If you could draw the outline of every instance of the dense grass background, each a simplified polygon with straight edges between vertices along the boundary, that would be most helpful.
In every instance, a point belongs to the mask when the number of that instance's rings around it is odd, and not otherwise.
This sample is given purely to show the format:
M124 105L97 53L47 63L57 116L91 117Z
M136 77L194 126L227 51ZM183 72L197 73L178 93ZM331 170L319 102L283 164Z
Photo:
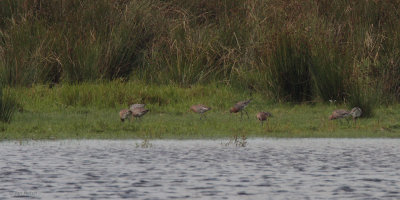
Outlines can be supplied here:
M85 84L114 80L128 81L132 84L157 84L174 94L189 87L202 87L197 85L226 85L245 93L256 93L279 102L326 102L336 100L349 106L360 106L364 111L364 116L371 116L376 105L398 103L400 99L400 11L400 1L373 1L369 0L349 1L251 0L237 0L233 1L219 0L113 0L2 0L0 4L0 83L15 87L47 84L50 88L56 85L65 85L58 95L63 96L57 102L66 106L85 105L95 99L93 90ZM111 108L117 102L134 102L139 100L162 105L172 101L168 98L158 99L149 91L138 100L133 95L135 91L130 91L131 97L121 93L112 101L97 101L100 106ZM75 96L85 96L81 100Z

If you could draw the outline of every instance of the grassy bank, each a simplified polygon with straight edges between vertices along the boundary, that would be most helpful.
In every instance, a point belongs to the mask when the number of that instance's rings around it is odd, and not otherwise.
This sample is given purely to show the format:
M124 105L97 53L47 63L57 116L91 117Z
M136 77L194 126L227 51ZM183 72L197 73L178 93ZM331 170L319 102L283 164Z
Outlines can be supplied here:
M50 88L46 85L37 85L30 88L23 87L11 88L9 92L13 94L17 100L19 112L15 113L13 119L10 123L0 123L0 139L80 139L84 138L115 139L137 138L160 139L174 138L178 139L201 138L231 138L236 136L257 137L356 137L400 137L400 124L398 120L400 116L400 105L394 105L375 108L374 117L362 118L355 124L349 123L345 120L337 121L331 121L327 118L335 108L348 108L350 105L342 104L338 105L329 103L304 103L300 104L278 103L271 101L261 93L247 93L237 89L223 85L199 85L188 88L184 88L170 85L166 86L136 82L127 82L115 81L103 83L72 85L60 85ZM141 121L137 120L130 122L121 123L118 114L119 110L135 102L146 103L150 111ZM228 110L235 102L253 97L253 101L247 108L250 118L245 117L240 120L240 114L230 114ZM207 119L201 121L198 114L189 112L190 105L201 103L211 106L212 110L207 113ZM270 111L273 115L267 126L261 127L255 116L258 111Z
M397 137L398 105L400 101L400 25L400 0L390 1L378 1L362 0L358 1L240 0L97 0L2 0L0 4L0 83L2 90L0 104L1 139L42 138L133 138L140 137L163 138L229 137L235 135L290 137ZM146 103L151 110L141 123L119 123L117 114L120 109L137 102ZM362 107L365 116L358 125L328 121L327 117L336 107L350 108L355 106ZM254 98L249 110L252 119L240 121L226 112L236 101ZM212 107L208 120L199 121L194 114L186 112L191 104L203 103ZM261 128L254 119L255 112L266 109L275 115L268 128ZM336 104L330 104L328 100L336 100Z

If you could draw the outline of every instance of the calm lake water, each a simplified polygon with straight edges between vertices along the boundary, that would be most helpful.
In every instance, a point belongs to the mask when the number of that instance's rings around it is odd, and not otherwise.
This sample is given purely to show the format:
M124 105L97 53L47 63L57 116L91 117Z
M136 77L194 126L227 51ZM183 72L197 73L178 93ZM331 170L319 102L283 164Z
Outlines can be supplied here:
M140 140L77 140L14 142L0 142L0 199L18 198L41 199L120 199L124 198L151 199L400 199L400 139L248 139L245 147L238 147L227 140L154 140L144 143Z

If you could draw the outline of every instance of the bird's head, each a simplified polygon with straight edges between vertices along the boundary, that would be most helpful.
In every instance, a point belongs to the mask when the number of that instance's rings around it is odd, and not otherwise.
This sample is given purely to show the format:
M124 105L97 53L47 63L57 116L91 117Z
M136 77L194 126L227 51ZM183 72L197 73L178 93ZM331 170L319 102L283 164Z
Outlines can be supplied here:
M238 112L239 109L235 107L231 107L230 109L230 113L234 113Z
M273 115L269 112L265 112L265 115L268 117L273 117Z

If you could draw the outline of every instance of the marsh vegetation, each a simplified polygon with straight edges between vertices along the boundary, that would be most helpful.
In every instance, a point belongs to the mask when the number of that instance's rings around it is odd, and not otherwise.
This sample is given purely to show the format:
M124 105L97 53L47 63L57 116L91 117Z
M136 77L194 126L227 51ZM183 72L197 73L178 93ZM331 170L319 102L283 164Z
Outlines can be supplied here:
M9 90L3 90L3 89L0 84L0 122L4 122L9 123L11 120L15 111L17 110L17 104L16 100L13 95L10 94Z
M100 130L96 137L106 137L106 132L135 137L140 133L161 134L161 127L178 134L199 135L215 130L214 136L226 131L254 131L254 135L265 135L265 131L256 129L250 122L238 123L223 112L236 101L244 100L254 96L256 100L249 108L252 113L270 108L279 115L272 120L267 134L294 136L303 134L312 135L316 132L328 132L339 125L323 121L336 106L350 108L357 106L362 108L364 120L360 120L357 131L370 136L376 130L395 130L399 125L394 120L398 115L397 109L400 98L400 25L400 1L316 1L238 0L234 1L182 0L101 0L97 1L81 0L34 0L0 0L0 81L11 96L1 102L10 102L23 112L16 113L12 124L4 124L0 130L21 134L31 134L36 131L56 133L53 129L73 132ZM140 126L135 123L121 125L113 121L116 112L121 108L137 102L145 103L154 108ZM203 103L213 108L208 122L194 122L185 112L193 103ZM355 132L354 126L340 125L345 132ZM2 121L9 121L13 115L1 112ZM13 106L6 106L8 110L15 110ZM178 120L185 125L176 125ZM166 126L164 120L170 120ZM395 135L389 131L388 136Z
M378 95L380 103L387 103L399 100L400 50L399 1L305 1L245 0L231 1L143 0L127 0L123 1L109 0L92 1L86 0L62 0L48 1L6 0L0 2L1 12L0 31L0 74L2 82L12 86L27 86L40 83L50 84L69 83L79 83L98 80L141 80L148 83L173 84L185 87L195 84L221 83L259 91L277 100L299 102L320 99L327 101L333 99L340 101L347 100L350 104L365 107L366 113L370 101L375 101L374 97Z

